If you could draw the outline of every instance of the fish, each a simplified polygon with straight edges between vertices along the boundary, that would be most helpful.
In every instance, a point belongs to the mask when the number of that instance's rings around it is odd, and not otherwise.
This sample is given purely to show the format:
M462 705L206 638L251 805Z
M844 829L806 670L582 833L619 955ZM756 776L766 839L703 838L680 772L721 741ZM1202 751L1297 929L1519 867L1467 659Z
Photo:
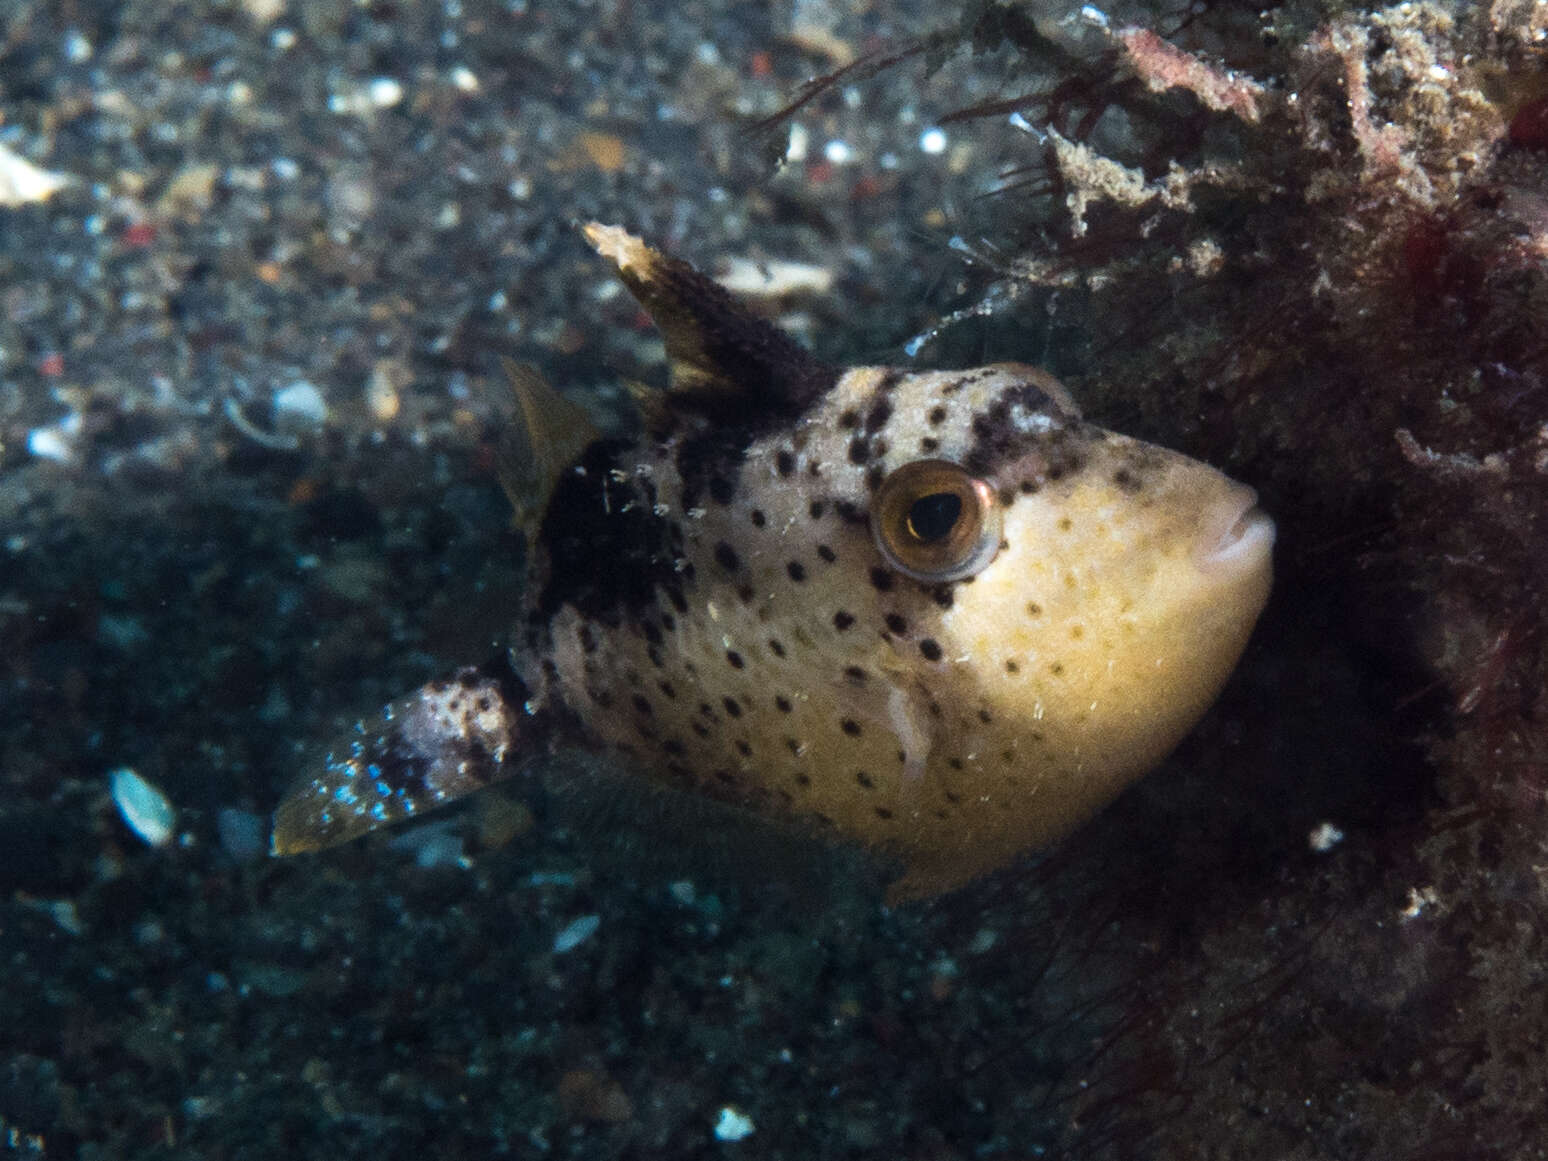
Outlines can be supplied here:
M637 387L639 434L608 435L532 370L506 365L517 402L500 456L500 475L529 544L530 578L514 602L510 645L493 660L439 677L362 721L289 789L275 813L271 852L283 856L318 850L415 816L522 773L569 746L607 753L631 774L859 844L901 871L887 892L894 904L943 894L1059 841L1165 758L1212 704L1239 659L1270 593L1275 526L1252 490L1198 460L1085 422L1071 393L1046 370L1012 361L955 371L827 364L687 262L665 254L620 227L591 223L582 232L662 332L671 371L667 390Z

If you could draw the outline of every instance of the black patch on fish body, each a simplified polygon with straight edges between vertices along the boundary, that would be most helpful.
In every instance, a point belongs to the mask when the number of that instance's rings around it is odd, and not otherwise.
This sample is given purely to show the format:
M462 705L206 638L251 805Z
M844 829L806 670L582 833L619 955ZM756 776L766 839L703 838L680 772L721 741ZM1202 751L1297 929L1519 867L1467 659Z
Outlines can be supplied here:
M1069 421L1048 393L1034 383L1023 383L1008 389L985 410L973 417L971 428L975 439L962 460L962 466L974 474L988 474L998 465L1011 461L1035 449L1048 458L1051 478L1074 473L1082 464L1080 444L1096 432L1080 423ZM1048 417L1050 425L1040 430L1027 424L1026 418L1039 415Z
M590 446L576 466L561 477L541 526L539 541L548 558L548 578L535 604L539 620L545 620L567 603L588 618L615 628L627 614L633 620L642 609L655 607L657 589L675 587L682 579L677 572L678 546L671 521L656 510L641 481L634 474L636 446L629 440L604 440Z

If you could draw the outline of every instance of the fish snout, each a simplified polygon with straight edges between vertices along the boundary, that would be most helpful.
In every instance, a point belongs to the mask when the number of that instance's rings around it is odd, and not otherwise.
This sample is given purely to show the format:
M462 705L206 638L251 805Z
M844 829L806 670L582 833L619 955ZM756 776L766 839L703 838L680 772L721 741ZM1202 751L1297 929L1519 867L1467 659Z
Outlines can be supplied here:
M1267 564L1275 539L1276 531L1273 519L1257 505L1257 491L1245 485L1233 484L1225 493L1207 507L1203 514L1193 548L1194 561L1201 572L1224 579L1263 568Z

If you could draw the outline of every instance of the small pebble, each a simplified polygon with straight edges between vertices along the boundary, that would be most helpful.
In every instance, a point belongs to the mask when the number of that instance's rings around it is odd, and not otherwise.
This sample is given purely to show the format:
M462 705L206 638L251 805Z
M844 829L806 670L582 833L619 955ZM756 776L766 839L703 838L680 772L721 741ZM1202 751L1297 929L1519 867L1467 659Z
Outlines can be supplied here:
M559 931L554 938L552 950L556 954L564 954L576 948L591 938L600 927L600 915L590 914L575 919Z
M162 791L131 768L121 767L112 771L109 776L112 796L126 824L151 847L165 846L172 837L176 816L175 809Z
M720 1109L714 1128L714 1135L718 1140L732 1142L741 1140L753 1134L756 1128L752 1119L734 1107L728 1105Z
M1318 853L1325 853L1331 850L1345 838L1344 832L1331 821L1322 821L1308 833L1308 844L1311 850Z

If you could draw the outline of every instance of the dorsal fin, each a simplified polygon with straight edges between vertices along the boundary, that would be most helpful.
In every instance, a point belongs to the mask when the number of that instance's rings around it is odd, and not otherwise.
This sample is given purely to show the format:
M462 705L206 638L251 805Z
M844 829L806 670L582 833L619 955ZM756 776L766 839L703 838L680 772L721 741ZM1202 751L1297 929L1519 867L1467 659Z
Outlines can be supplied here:
M599 437L599 433L585 409L557 393L534 368L503 357L501 361L518 405L518 412L505 427L498 450L498 475L514 510L514 521L531 543L561 472L578 458L581 452Z
M777 327L751 313L726 290L682 260L663 255L620 227L589 223L582 230L592 246L614 265L623 282L663 334L672 370L671 395L674 401L685 401L712 413L732 414L752 409L797 414L831 387L839 372L815 357Z

